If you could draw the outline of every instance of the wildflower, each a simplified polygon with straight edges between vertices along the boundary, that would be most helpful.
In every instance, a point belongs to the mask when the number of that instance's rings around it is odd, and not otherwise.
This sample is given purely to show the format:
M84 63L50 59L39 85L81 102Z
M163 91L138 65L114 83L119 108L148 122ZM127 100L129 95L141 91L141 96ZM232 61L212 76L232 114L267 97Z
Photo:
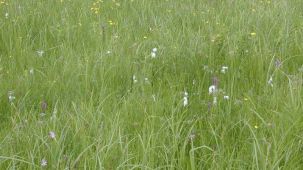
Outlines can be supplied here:
M250 35L252 36L256 36L256 33L255 32L251 32Z
M183 105L185 108L188 104L188 92L185 91L184 94L183 101Z
M111 20L108 21L109 25L114 25L114 22Z
M56 137L55 132L51 131L49 132L49 136L51 139L55 139Z
M41 166L43 167L47 166L47 162L48 163L46 159L44 157L41 161Z
M193 80L192 84L195 85L196 84L196 80Z
M132 78L134 83L137 83L139 81L137 80L135 75L134 74Z
M144 77L145 83L146 83L150 82L149 81L147 77L145 79Z
M42 117L43 117L47 114L45 112L41 112L40 115Z
M225 74L228 69L228 67L226 66L222 66L221 71L221 73Z
M157 49L158 48L153 48L151 52L151 57L154 58L156 57Z
M106 54L111 54L111 51L107 51Z
M186 97L183 97L183 105L185 108L188 104L188 97L184 96Z
M275 62L275 66L276 68L280 68L282 66L282 62L278 59L276 59Z
M154 58L156 57L156 53L155 52L151 52L151 57Z
M213 95L213 105L216 105L217 103L217 95L219 80L217 77L213 77L212 80L212 84L209 88L209 94L212 95Z
M273 86L273 79L271 75L269 81L268 79L268 83L272 88Z
M42 57L44 55L44 51L43 50L39 50L37 51L36 51L39 57Z
M142 37L145 39L147 39L147 36Z
M90 9L94 14L98 14L100 11L100 7L99 3L101 2L98 1L93 3L91 8Z
M34 73L34 69L32 67L29 71L29 72L32 76Z
M257 129L259 128L258 125L254 125L254 128Z
M188 97L188 92L185 91L184 94L184 96Z
M11 104L15 99L14 92L14 91L9 91L8 94L8 99Z
M209 94L213 94L216 93L217 90L215 85L211 85L209 88Z
M189 136L189 140L192 141L196 138L196 135L193 133L192 132Z
M5 14L5 18L8 19L9 15L10 14L6 12Z
M222 97L226 100L229 100L229 96L226 95Z

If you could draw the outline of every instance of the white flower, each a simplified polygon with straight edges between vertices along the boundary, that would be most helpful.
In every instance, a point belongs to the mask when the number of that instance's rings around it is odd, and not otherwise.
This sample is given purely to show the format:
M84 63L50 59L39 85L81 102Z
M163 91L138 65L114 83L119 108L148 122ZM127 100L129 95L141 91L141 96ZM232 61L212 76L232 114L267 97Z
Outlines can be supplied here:
M189 140L192 141L195 139L196 135L193 133L192 132L189 136Z
M9 91L8 94L8 99L11 104L15 99L14 92L14 91Z
M156 53L155 52L151 52L151 57L154 58L156 57Z
M226 66L222 66L221 71L221 73L225 74L228 69L228 67Z
M226 100L229 100L229 96L226 95L222 97Z
M188 92L185 91L184 94L185 97L188 97Z
M29 72L31 75L34 74L34 69L32 67L29 71Z
M188 104L188 97L184 96L183 99L183 105L185 108Z
M184 94L183 101L183 105L185 108L188 104L188 92L185 91Z
M209 88L209 94L215 94L217 91L217 89L215 85L211 85Z
M108 51L105 53L110 54L111 54L111 51Z
M51 139L55 139L56 137L55 132L51 131L49 132L49 136Z
M136 83L139 81L137 80L135 75L133 75L133 82Z
M273 86L273 79L271 75L269 81L268 79L268 83L272 88Z
M280 68L282 65L282 64L281 60L277 59L275 61L275 66L276 68Z
M193 80L192 84L195 85L196 84L196 80Z
M41 161L41 166L43 167L47 166L47 161L44 157Z
M6 12L5 14L5 18L8 19L9 15L10 14Z
M156 57L157 49L158 48L153 48L151 52L151 57L154 58Z
M15 96L9 96L9 102L13 102L14 99L15 101Z
M36 51L39 57L42 57L44 53L44 51L43 50L39 50L37 51Z

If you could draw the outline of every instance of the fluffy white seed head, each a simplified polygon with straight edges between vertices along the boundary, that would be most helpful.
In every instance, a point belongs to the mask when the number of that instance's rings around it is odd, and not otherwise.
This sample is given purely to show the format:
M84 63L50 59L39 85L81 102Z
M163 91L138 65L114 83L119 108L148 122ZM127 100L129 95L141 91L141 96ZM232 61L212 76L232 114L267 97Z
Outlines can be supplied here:
M211 85L209 88L209 94L215 94L217 90L217 89L215 85Z

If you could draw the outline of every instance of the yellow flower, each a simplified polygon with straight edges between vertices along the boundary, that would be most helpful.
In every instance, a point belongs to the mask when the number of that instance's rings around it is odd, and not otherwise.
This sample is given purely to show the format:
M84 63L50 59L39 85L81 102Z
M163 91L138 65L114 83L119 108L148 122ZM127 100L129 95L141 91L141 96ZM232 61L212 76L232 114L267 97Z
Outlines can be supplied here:
M260 128L256 125L253 127L256 129Z
M256 36L256 33L255 32L251 32L250 35L252 36Z
M109 25L114 25L114 22L111 20L108 21Z

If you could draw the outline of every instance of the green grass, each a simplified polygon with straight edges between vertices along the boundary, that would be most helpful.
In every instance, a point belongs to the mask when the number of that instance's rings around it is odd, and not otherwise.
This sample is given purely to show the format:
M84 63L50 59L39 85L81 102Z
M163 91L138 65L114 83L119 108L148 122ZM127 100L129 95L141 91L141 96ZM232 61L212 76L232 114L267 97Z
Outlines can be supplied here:
M0 0L0 169L192 169L301 169L303 165L303 97L302 83L303 65L303 2L299 0L272 0L268 1L254 0L245 1L237 0L105 0L99 2L90 0L54 0L50 1L28 0ZM212 78L219 79L218 90L215 94L209 94L209 88L213 83ZM183 106L184 92L188 92L189 101L187 106ZM155 58L150 57L153 47L158 49ZM229 66L225 74L220 72L222 66ZM47 161L47 166L40 165L43 158ZM56 136L53 140L49 135L52 130ZM217 97L217 104L213 104L213 97ZM229 96L229 100L222 99L224 95ZM9 102L9 95L16 98ZM268 81L272 77L272 87Z

